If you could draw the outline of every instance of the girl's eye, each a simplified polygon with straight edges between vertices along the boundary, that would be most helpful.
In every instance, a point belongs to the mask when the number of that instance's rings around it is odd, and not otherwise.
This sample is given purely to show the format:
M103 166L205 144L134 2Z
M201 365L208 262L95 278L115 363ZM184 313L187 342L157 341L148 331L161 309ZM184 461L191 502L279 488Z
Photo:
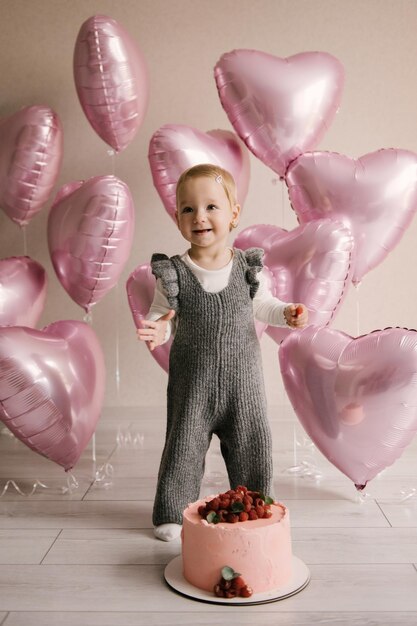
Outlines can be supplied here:
M193 209L191 207L187 206L183 208L181 212L183 213L187 213L192 212Z
M216 209L217 208L216 205L212 204L209 204L207 208L210 210Z

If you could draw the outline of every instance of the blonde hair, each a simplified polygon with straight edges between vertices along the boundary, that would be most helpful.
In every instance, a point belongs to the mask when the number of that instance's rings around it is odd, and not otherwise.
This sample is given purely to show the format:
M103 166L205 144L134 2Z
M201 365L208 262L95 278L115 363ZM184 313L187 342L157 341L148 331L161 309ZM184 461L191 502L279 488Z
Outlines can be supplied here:
M218 166L211 164L198 164L184 171L178 180L176 188L176 204L178 208L179 194L186 181L192 178L204 177L208 177L213 179L222 186L232 208L237 203L236 194L236 184L232 175L226 170Z

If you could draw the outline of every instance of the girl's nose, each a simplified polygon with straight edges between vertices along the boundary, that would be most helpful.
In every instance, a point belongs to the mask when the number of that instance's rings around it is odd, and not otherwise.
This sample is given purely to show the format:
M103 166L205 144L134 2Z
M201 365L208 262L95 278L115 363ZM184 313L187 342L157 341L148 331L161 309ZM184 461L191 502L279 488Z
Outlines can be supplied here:
M206 216L205 211L201 210L202 211L197 211L194 216L194 223L204 222L206 220Z

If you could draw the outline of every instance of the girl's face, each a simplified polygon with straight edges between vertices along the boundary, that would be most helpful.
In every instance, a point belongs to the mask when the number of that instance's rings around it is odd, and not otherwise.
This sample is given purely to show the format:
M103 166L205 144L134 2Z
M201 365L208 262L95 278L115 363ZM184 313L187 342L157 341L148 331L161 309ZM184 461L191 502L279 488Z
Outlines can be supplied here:
M179 194L176 215L177 224L182 235L193 246L206 248L226 246L231 222L237 219L240 211L240 205L231 206L221 183L210 177L189 178L183 185Z

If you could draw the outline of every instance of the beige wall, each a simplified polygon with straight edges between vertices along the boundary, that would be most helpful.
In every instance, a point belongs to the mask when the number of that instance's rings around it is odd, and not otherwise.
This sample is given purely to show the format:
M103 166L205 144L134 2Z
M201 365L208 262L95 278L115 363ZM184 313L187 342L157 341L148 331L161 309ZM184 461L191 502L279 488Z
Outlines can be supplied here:
M64 129L65 149L63 166L57 187L69 181L113 172L130 186L136 205L137 223L133 250L118 287L94 307L93 324L105 351L108 374L106 405L159 405L164 403L166 375L137 341L125 294L126 277L137 265L148 261L153 250L173 254L186 248L164 210L153 186L147 159L148 143L153 132L164 123L182 123L204 130L231 127L219 101L212 73L215 63L223 53L236 48L253 48L284 57L303 51L323 50L334 54L345 66L346 82L341 108L334 122L318 149L336 151L355 157L382 147L406 148L417 152L417 1L413 0L204 0L72 0L1 0L0 75L0 116L7 116L25 105L48 103L60 116ZM115 159L108 155L106 146L95 134L84 117L75 92L72 75L73 46L81 23L93 14L105 13L124 24L136 39L148 62L151 88L150 103L145 121L133 143ZM366 276L358 292L352 288L333 326L354 335L389 326L416 327L417 281L414 276L417 260L417 222L416 218L399 245L380 266ZM251 155L251 182L240 229L254 223L272 223L290 229L297 225L285 192L272 182L275 174ZM46 267L49 277L49 294L41 325L61 319L83 319L82 311L61 288L50 263L46 241L46 229L49 204L27 227L27 253ZM275 345L265 336L263 348L267 393L272 406L286 401L282 388ZM0 211L0 236L1 258L24 254L21 230ZM121 382L118 394L115 377L118 349Z

